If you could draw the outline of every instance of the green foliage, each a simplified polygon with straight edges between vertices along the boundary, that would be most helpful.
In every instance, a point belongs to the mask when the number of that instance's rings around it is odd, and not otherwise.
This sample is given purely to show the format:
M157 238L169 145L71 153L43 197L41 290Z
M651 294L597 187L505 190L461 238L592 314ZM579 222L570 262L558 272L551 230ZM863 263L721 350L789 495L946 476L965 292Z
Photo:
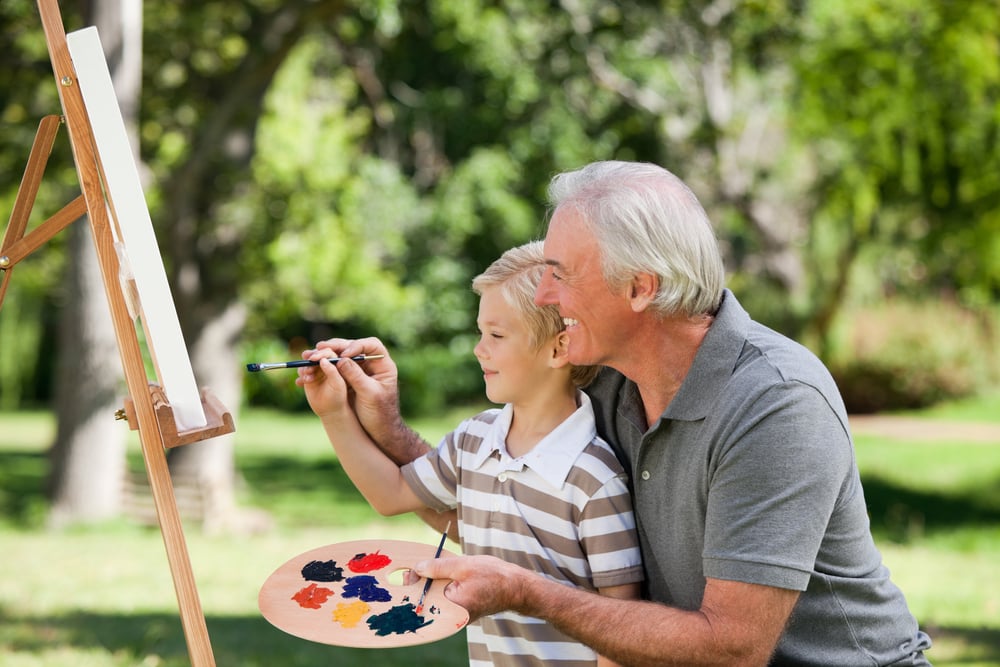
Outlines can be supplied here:
M717 225L735 287L757 317L794 336L807 331L823 342L840 305L874 293L901 292L917 298L946 288L972 307L994 304L1000 280L1000 156L995 149L1000 130L1000 18L989 0L865 0L853 3L762 0L741 3L602 1L554 4L541 0L398 1L148 0L144 3L143 88L139 128L149 204L188 342L239 301L248 311L246 341L377 334L390 345L412 380L450 397L469 394L479 381L467 358L445 362L439 351L462 348L476 314L469 281L507 247L543 236L545 185L552 174L598 158L638 159L662 163L692 183ZM0 31L13 47L1 66L0 207L9 210L39 116L60 110L34 2L0 2ZM18 323L0 328L0 367L5 405L45 393L42 335L58 301L62 251L58 237L35 263L37 280L18 267ZM72 198L76 179L64 135L53 152L35 223ZM878 276L878 285L859 284L856 263ZM250 385L253 402L283 393ZM80 17L64 6L66 29L80 27ZM867 248L892 250L881 262Z
M965 303L979 307L994 302L1000 287L1000 248L998 238L1000 159L995 147L1000 130L1000 18L992 1L955 3L944 0L868 0L846 4L839 2L811 2L803 25L804 45L795 64L799 135L816 147L818 224L838 227L846 253L833 253L842 260L851 259L859 246L874 240L912 248L917 262L920 289L955 288Z
M398 360L401 411L407 416L438 414L455 404L463 404L483 399L484 388L480 369L471 352L474 341L467 336L455 339L450 346L430 345L401 354Z
M288 411L309 411L303 390L295 384L295 370L276 370L270 371L248 372L244 382L244 401L249 406L269 406ZM290 361L300 358L299 350L290 349L288 345L274 339L255 339L253 342L243 347L244 364Z
M1000 357L996 354L997 321L983 318L949 301L927 301L917 303L894 298L884 303L843 312L836 336L836 347L829 364L850 413L863 413L925 407L949 399L968 396L993 385L1000 377Z

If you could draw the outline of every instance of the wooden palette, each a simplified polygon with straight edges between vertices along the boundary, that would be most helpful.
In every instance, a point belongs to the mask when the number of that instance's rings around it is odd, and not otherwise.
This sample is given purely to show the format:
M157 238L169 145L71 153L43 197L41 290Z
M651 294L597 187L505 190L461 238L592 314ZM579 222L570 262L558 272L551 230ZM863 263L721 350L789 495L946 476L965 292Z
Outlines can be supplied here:
M408 585L402 585L402 574L418 561L435 558L436 547L414 542L391 540L362 540L323 546L296 556L281 566L264 582L258 597L258 606L263 615L272 625L294 636L329 645L368 648L384 648L408 646L432 642L451 636L468 624L468 611L444 597L445 580L434 580L425 596L421 612L415 610L427 579ZM442 556L454 555L444 550Z

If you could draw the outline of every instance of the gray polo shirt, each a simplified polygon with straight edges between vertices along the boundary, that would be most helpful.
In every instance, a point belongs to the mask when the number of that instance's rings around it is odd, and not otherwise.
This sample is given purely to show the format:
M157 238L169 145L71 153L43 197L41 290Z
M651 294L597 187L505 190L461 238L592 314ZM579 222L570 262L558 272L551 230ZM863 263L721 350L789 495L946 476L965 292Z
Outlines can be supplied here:
M680 390L658 421L647 430L641 400L633 382L606 368L586 391L593 400L599 434L612 444L633 480L635 510L647 576L648 598L687 610L700 608L706 577L754 583L803 591L771 664L824 665L928 665L920 651L931 646L928 636L919 630L900 590L892 583L872 538L844 406L834 381L820 361L803 346L751 320L729 290Z

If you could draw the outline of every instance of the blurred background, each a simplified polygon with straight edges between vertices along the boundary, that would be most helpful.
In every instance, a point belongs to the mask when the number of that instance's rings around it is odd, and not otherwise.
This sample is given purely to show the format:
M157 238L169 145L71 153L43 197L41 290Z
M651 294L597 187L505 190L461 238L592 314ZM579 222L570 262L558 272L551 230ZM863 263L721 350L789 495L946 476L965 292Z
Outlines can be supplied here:
M164 262L198 383L210 387L237 418L237 434L170 452L174 483L201 498L192 520L221 533L268 522L243 506L250 472L240 462L241 417L266 414L274 420L310 414L291 372L245 374L245 363L292 359L321 338L378 335L399 363L403 409L410 419L433 418L482 400L481 376L473 357L476 303L470 280L508 247L545 236L545 187L553 174L604 158L651 161L672 170L692 186L717 227L733 289L754 318L806 344L829 365L854 415L926 409L956 401L979 405L976 419L990 421L1000 376L1000 16L996 0L740 0L643 2L628 0L94 0L60 3L67 31L98 25L140 170ZM120 407L125 384L87 224L80 220L16 268L0 316L0 439L9 449L0 497L7 522L25 529L112 522L133 510L136 465L126 429L107 417ZM31 0L4 0L0 6L0 212L9 213L40 118L62 111L36 6ZM31 221L41 222L79 193L65 129L51 157ZM972 466L989 470L986 496L997 500L1000 475L992 449L971 455ZM997 537L998 503L974 515ZM25 414L38 418L30 436L14 437Z

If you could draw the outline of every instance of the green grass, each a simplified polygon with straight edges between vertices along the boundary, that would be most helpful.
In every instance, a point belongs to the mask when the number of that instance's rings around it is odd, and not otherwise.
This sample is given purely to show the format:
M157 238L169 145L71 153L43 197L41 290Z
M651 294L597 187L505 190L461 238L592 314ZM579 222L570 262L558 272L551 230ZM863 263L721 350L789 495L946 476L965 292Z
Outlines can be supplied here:
M45 452L55 430L50 416L43 413L4 413L0 415L0 552L4 568L0 580L0 665L42 667L72 665L172 667L189 664L160 532L123 521L55 533L43 529ZM353 539L386 537L436 543L437 535L410 517L382 518L369 508L341 471L314 417L256 410L243 413L237 424L237 467L243 479L239 499L244 506L269 513L272 529L249 535L209 536L189 526L185 537L218 665L336 665L374 667L417 664L466 665L464 634L424 646L392 650L343 649L293 638L268 624L257 611L256 598L260 586L273 570L293 556L321 545ZM906 593L914 613L936 641L929 655L936 665L1000 665L1000 443L909 442L863 436L856 447L876 536L895 581ZM1000 401L988 398L934 409L919 415L926 418L1000 421ZM469 410L460 409L451 414L413 424L434 443ZM134 433L129 446L130 467L143 469Z

